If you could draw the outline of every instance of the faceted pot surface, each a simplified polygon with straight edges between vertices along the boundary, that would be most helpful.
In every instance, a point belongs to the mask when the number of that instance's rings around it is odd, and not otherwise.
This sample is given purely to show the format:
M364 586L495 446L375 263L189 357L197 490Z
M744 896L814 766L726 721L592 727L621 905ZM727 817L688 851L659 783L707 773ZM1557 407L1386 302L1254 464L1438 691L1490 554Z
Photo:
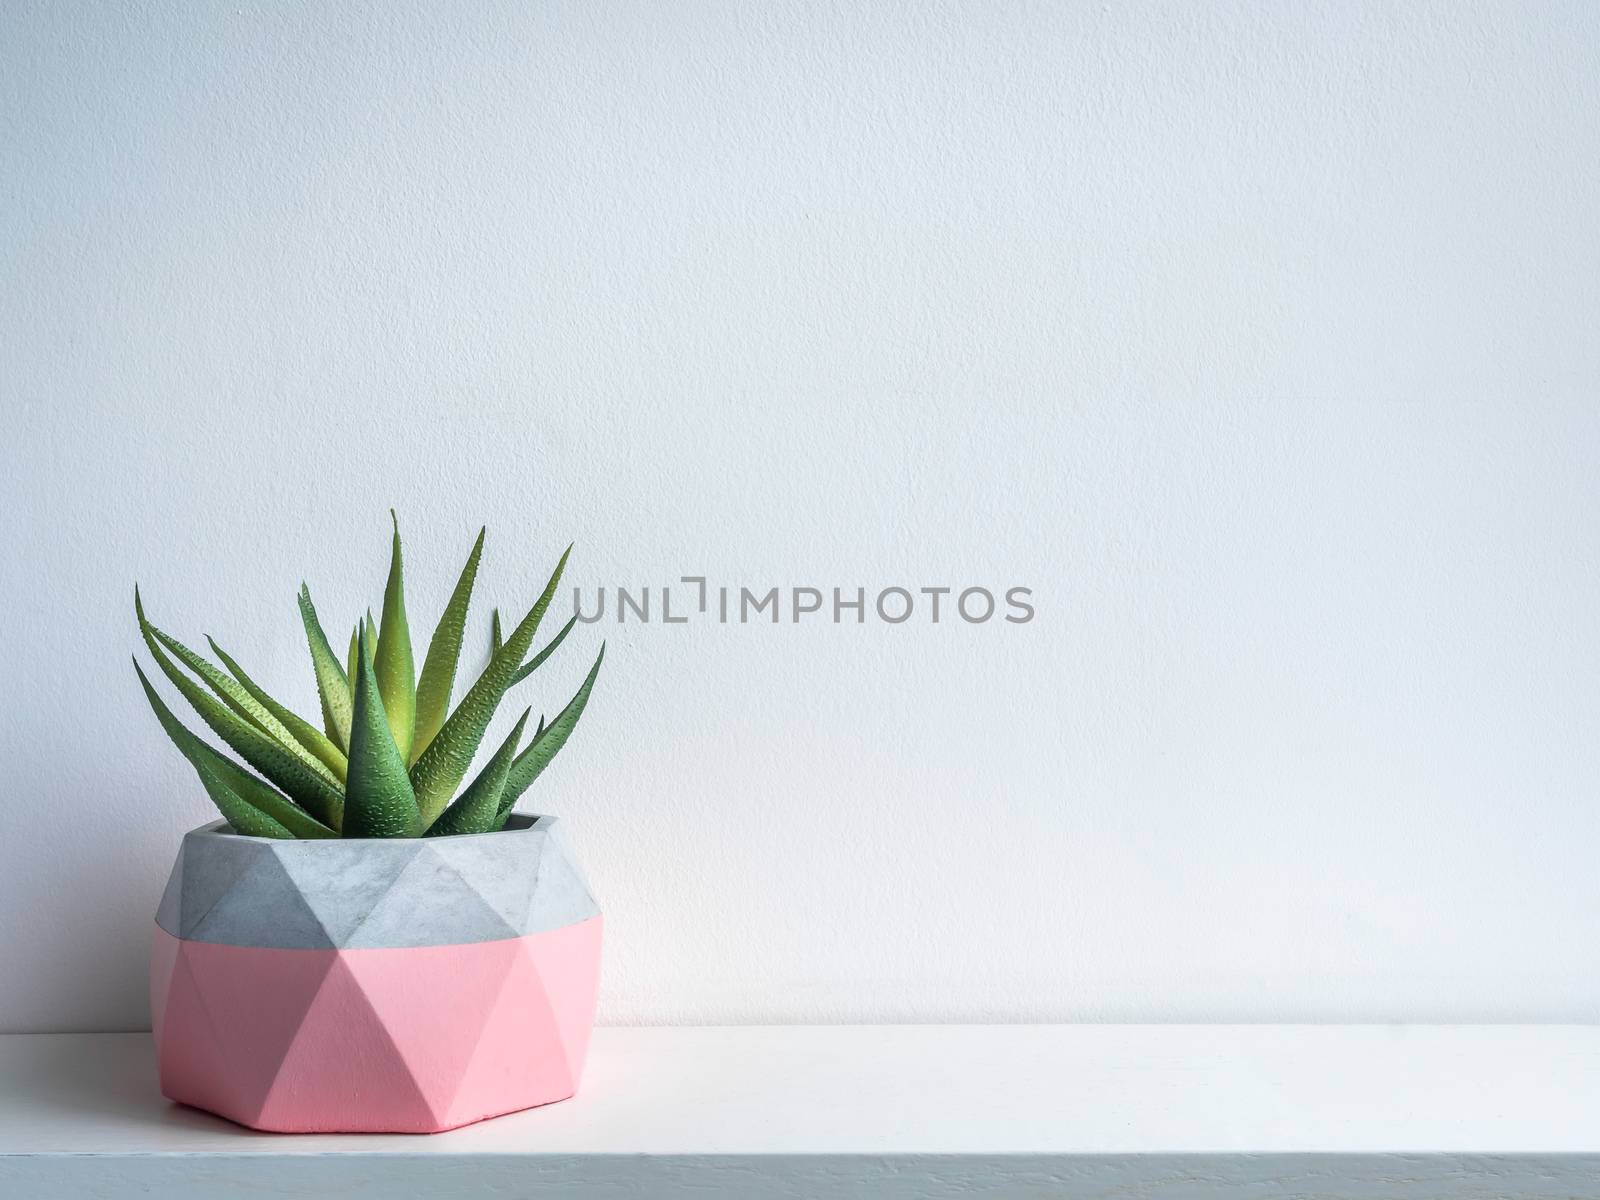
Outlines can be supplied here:
M258 1129L289 1132L434 1132L573 1096L582 1072L597 999L602 917L550 817L516 816L504 832L441 838L296 841L241 837L218 821L187 833L157 914L151 965L152 1014L163 1095Z

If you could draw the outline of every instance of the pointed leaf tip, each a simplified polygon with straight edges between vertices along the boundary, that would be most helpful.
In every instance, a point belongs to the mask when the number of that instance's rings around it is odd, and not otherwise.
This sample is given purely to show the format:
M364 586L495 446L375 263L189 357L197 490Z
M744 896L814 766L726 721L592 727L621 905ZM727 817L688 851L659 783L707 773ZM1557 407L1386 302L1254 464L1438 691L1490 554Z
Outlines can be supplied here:
M250 718L240 714L235 708L215 697L176 665L162 647L167 645L183 662L224 695L233 691L233 684L197 655L144 620L140 627L147 649L157 665L201 718L230 748L309 813L331 826L337 826L343 798L333 777L321 764L306 760ZM229 699L249 698L241 689Z
M578 619L575 614L538 653L520 668L513 678L513 685L519 683L530 675L552 656L575 626Z
M256 683L230 655L209 634L207 640L216 656L244 689L283 726L304 750L308 751L330 771L341 786L346 778L347 761L342 751L322 732L276 700Z
M466 772L499 703L514 677L559 584L568 557L564 553L540 597L507 639L430 744L413 764L411 776L425 823L433 821L444 810L454 790Z
M415 733L411 751L413 766L429 747L449 715L449 705L464 638L464 630L486 534L485 525L480 530L445 608L431 637L416 688Z
M411 760L416 727L416 675L404 595L403 553L395 509L390 509L393 526L391 559L383 598L381 627L374 625L370 609L367 615L368 633L378 688L394 742L408 765Z
M583 713L604 658L605 647L603 642L599 652L587 676L575 695L547 726L541 729L529 746L518 755L509 771L500 800L499 817L502 823L510 813L516 802L565 744Z
M357 634L358 657L357 674L352 699L353 706L342 834L347 837L414 837L421 833L422 823L404 759L396 745L378 691L372 648L364 627Z
M350 727L351 703L350 685L346 670L335 657L317 615L307 587L303 582L299 606L314 667L326 734L342 750L347 747Z
M304 747L269 705L262 703L248 688L160 629L149 625L148 630L171 653L197 676L235 713L299 759L314 774L321 776L327 785L336 787L339 781L323 761ZM213 649L217 649L215 641L209 639Z

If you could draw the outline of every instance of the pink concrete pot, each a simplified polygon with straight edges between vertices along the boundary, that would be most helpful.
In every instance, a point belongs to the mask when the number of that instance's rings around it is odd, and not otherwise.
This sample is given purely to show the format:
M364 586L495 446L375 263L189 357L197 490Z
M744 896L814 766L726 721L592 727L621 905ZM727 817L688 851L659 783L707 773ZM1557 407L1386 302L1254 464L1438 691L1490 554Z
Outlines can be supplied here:
M594 1020L603 919L569 854L552 832L555 818L515 816L504 832L428 839L290 841L241 837L219 821L187 833L157 914L151 965L152 1014L163 1095L257 1129L288 1132L435 1132L572 1096L577 1089Z

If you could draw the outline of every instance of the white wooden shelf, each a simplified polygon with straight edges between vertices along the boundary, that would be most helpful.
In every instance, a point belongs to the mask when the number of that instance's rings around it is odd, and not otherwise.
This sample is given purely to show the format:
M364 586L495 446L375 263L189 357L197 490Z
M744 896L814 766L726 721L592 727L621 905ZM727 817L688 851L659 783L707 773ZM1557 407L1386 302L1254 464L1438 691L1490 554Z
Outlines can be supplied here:
M0 1196L23 1198L334 1196L379 1200L473 1197L917 1197L993 1196L1138 1197L1600 1197L1600 1026L857 1026L850 1027L611 1028L597 1031L583 1090L575 1100L434 1136L266 1136L163 1101L157 1093L148 1034L0 1036Z

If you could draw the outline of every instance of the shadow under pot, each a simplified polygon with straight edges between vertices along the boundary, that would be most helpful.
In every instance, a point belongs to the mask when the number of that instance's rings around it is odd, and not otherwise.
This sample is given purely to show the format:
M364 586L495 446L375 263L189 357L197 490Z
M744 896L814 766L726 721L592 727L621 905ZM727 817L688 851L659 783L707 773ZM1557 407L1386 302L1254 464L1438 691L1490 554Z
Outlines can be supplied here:
M570 1097L577 1090L594 1020L603 926L599 909L549 817L514 815L503 831L424 839L279 840L239 836L220 820L186 833L158 912L151 959L151 1006L162 1093L167 1097L260 1130L291 1132L435 1132Z

